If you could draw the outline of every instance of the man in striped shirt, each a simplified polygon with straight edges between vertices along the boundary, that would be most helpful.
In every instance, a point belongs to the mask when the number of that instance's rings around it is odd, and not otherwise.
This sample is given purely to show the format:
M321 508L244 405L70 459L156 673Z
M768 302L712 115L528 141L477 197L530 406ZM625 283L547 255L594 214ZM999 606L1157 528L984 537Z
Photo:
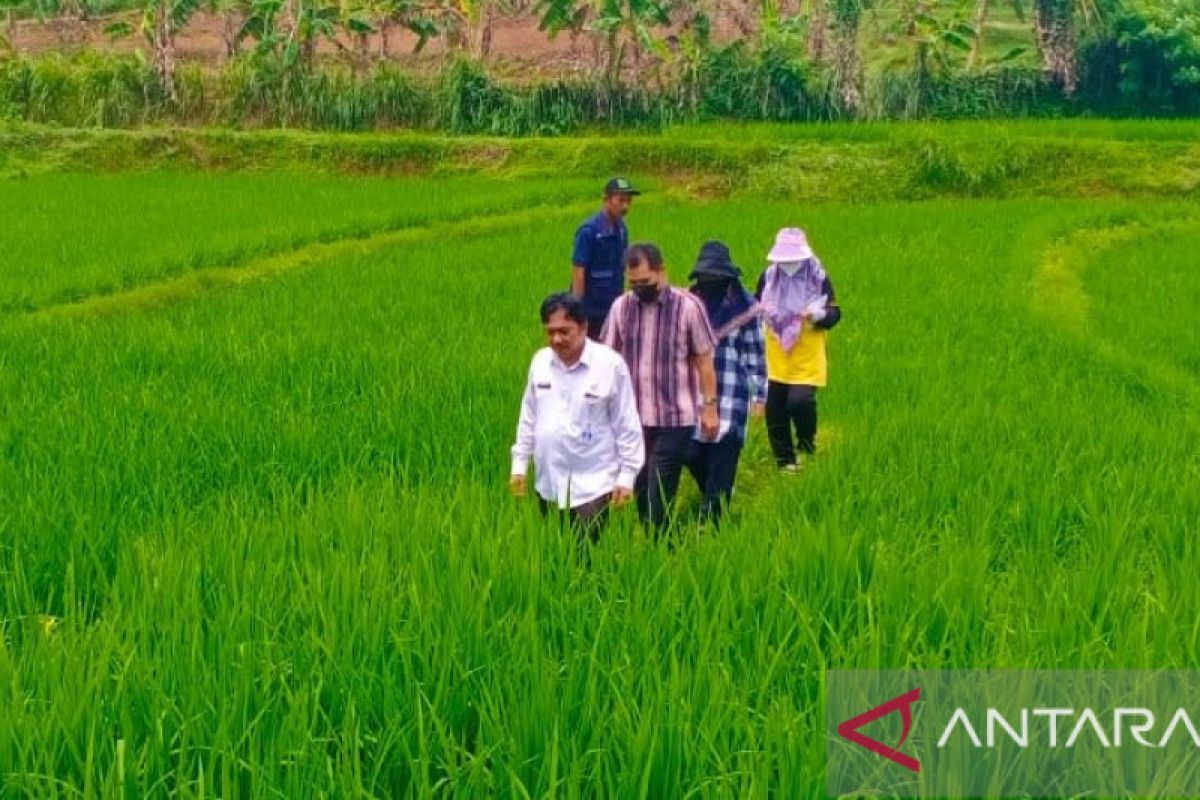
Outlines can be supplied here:
M698 422L702 439L713 440L718 435L720 423L717 407L717 381L714 366L715 339L702 302L691 293L670 285L661 253L654 244L639 244L629 247L624 262L630 290L614 302L600 340L623 356L631 375L645 442L646 460L634 486L640 518L652 527L661 528L667 523L693 433Z

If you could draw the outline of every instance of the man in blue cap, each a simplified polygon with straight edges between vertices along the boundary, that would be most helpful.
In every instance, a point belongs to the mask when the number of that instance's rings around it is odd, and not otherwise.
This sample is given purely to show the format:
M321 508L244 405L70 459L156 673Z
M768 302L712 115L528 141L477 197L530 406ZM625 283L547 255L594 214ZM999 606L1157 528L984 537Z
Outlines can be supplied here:
M593 339L598 339L614 300L624 291L624 255L630 241L624 220L634 197L640 194L627 179L616 177L606 183L602 209L583 223L575 233L571 292L583 300L584 310L588 320L588 336Z

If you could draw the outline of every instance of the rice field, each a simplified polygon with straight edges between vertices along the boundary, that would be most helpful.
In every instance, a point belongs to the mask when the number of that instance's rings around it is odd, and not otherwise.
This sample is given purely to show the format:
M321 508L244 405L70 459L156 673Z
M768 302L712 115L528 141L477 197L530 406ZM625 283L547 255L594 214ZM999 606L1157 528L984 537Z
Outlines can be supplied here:
M716 537L684 524L672 547L651 541L621 512L586 566L574 559L572 539L506 492L507 458L529 356L542 343L537 303L566 284L572 230L594 204L597 181L464 176L374 178L268 173L40 174L0 184L0 570L0 797L605 796L801 797L824 794L823 673L827 668L1200 667L1195 521L1200 518L1200 348L1193 316L1200 306L1200 216L1189 200L1104 198L938 199L916 202L795 204L752 195L692 200L658 176L629 218L633 238L658 241L678 282L704 239L723 238L753 282L777 226L805 226L837 286L846 319L831 335L831 386L822 395L819 455L801 477L774 475L761 424L752 428L730 523Z

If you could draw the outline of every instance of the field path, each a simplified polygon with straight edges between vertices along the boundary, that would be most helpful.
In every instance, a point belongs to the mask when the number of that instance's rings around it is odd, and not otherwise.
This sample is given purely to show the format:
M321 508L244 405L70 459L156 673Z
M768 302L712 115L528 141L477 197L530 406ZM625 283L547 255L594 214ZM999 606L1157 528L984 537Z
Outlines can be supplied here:
M213 265L120 291L95 295L41 307L29 313L30 317L43 320L88 319L150 310L169 304L194 299L211 291L237 287L343 258L359 256L387 248L443 240L448 237L459 239L496 233L526 222L539 221L548 216L581 216L594 207L595 202L569 205L538 205L503 214L484 215L388 230L327 242L315 242L234 265Z
M1153 222L1138 220L1117 224L1083 228L1056 239L1043 249L1032 283L1033 291L1032 303L1035 311L1079 339L1086 340L1093 351L1121 370L1137 375L1183 399L1194 413L1186 416L1193 427L1200 429L1200 384L1192 374L1174 364L1139 353L1135 353L1104 334L1105 326L1092 318L1090 298L1086 288L1086 273L1089 267L1107 252L1149 237L1200 228L1200 219L1186 217Z

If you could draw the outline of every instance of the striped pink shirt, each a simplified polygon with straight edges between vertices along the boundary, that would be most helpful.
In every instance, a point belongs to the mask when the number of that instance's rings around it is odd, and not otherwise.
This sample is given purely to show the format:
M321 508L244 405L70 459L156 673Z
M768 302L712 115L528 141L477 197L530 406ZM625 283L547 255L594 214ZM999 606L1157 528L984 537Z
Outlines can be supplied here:
M691 427L698 422L701 402L698 371L692 366L691 357L713 352L716 342L702 303L691 292L668 286L653 303L643 303L631 292L625 293L614 302L600 340L621 354L629 367L640 417L645 427Z

